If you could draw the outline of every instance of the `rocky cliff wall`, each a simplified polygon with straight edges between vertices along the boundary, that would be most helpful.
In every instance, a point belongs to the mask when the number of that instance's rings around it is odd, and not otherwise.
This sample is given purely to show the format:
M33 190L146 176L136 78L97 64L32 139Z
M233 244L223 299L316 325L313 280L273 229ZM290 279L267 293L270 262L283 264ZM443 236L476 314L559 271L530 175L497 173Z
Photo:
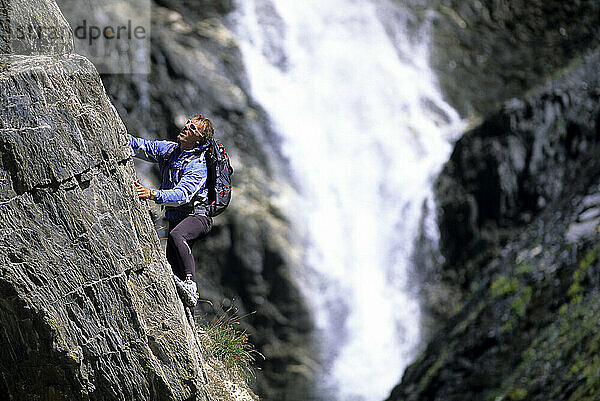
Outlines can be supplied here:
M150 43L151 66L149 75L126 74L102 76L106 91L131 135L157 139L174 139L187 118L196 113L203 113L213 121L217 136L227 146L235 171L232 203L224 214L214 219L214 226L207 240L194 244L200 297L213 303L201 303L197 310L197 316L204 324L234 301L240 315L256 312L240 322L250 335L250 340L267 359L257 363L261 369L254 386L257 394L266 399L304 399L313 383L314 351L311 343L312 323L306 305L293 277L302 259L302 239L292 228L285 211L293 199L294 189L287 173L287 166L279 149L279 139L271 130L268 118L250 96L241 55L233 34L227 22L232 6L230 1L176 1L163 0L151 2L152 12ZM85 17L86 13L100 12L101 4L93 1L58 0L69 20ZM135 165L145 184L158 186L158 167L143 162ZM165 237L160 207L153 210L161 238Z
M466 290L471 280L477 278L478 267L474 267L475 255L503 245L512 238L514 228L519 229L571 188L574 182L582 178L582 173L594 159L598 134L598 79L592 55L575 60L570 68L575 71L563 70L564 78L551 80L542 88L524 99L507 102L500 111L487 117L481 126L467 133L457 142L451 158L440 175L436 188L440 212L441 247L448 264L456 267L457 279Z
M401 384L393 390L389 400L594 400L600 392L600 367L597 354L600 343L598 318L600 287L599 231L600 227L600 163L597 157L600 146L600 48L570 63L568 68L522 99L510 101L459 140L437 183L442 252L446 257L444 280L457 288L457 293L463 296L456 309L414 364L406 370Z
M569 1L551 0L430 0L424 3L432 10L432 40L431 65L436 72L445 98L464 116L484 116L494 111L505 101L513 97L520 97L528 90L543 83L547 76L569 64L573 58L598 45L600 36L600 3L594 0ZM423 7L423 1L411 0L416 10Z
M0 334L0 398L10 400L174 400L253 399L253 395L241 381L227 377L226 371L215 362L208 364L203 361L208 355L192 322L188 321L170 278L170 269L164 257L146 204L138 200L134 190L135 173L124 125L109 100L94 66L86 59L73 53L69 27L53 0L40 0L33 3L1 2L2 53L0 57L0 216L0 319L3 329ZM34 26L56 26L65 35L49 39L41 36L19 39L13 35L23 20Z

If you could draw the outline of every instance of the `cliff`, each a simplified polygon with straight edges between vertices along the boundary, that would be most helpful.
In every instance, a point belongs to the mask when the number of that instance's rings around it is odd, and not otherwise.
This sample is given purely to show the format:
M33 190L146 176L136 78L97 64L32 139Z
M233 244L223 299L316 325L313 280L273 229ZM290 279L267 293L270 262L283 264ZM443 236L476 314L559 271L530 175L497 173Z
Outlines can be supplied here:
M0 117L0 255L2 272L0 276L0 318L3 328L0 334L0 400L227 400L256 399L241 380L230 377L201 344L202 335L185 314L171 281L169 267L164 257L146 204L138 200L134 190L135 171L129 148L125 127L107 96L98 74L88 59L74 53L69 26L53 0L38 0L25 3L1 3L0 86L2 107ZM15 36L18 26L57 27L60 34L51 38L35 32L26 37Z
M600 3L594 0L568 1L546 0L516 0L506 1L484 0L427 0L427 5L433 10L431 52L430 65L436 71L444 97L464 116L484 116L497 110L504 101L514 97L519 97L530 88L541 84L557 70L563 68L583 52L600 44ZM422 6L422 1L413 1Z
M500 110L487 116L480 125L467 132L457 143L450 159L438 179L436 189L441 240L440 246L445 259L440 275L461 297L453 314L433 337L422 354L406 371L400 384L393 391L389 400L595 400L600 390L598 318L600 285L599 233L600 227L600 163L597 157L600 146L600 48L576 59L553 77L520 98L506 102Z
M303 399L314 383L312 337L312 324L309 312L294 278L294 271L302 261L303 239L290 223L286 209L292 209L294 188L288 173L288 166L279 149L280 140L272 130L267 116L251 97L240 51L230 25L233 8L230 1L203 0L199 1L160 0L151 2L150 74L110 74L100 75L108 95L131 134L152 139L173 139L189 116L201 112L213 121L216 133L226 146L235 170L233 200L226 212L214 219L214 226L208 238L194 245L200 297L213 303L201 303L197 309L197 318L204 324L234 301L240 315L256 312L240 322L250 336L250 340L267 359L256 361L261 370L253 387L262 398L273 399ZM94 14L107 14L106 19L113 21L110 12L126 6L128 1L113 1L114 8L103 8L98 2L75 0L57 0L69 21L76 21ZM157 167L149 167L149 163L139 163L136 167L143 183L157 186L159 172ZM165 237L160 208L154 208L153 213L161 238Z

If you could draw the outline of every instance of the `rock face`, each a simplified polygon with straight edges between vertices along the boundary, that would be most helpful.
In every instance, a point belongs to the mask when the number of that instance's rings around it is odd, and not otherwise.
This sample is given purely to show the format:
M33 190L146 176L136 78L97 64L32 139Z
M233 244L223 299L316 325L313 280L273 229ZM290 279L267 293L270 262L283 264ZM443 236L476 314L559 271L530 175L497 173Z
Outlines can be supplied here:
M572 59L586 50L598 46L600 37L600 3L594 0L568 2L557 0L514 0L508 1L486 0L429 0L429 5L433 10L431 65L437 73L444 96L463 115L485 115L496 110L502 102L513 97L519 97L530 88L543 83L547 76L570 63Z
M281 155L278 138L270 129L267 116L250 97L241 55L233 35L227 24L228 13L233 9L230 1L152 1L151 54L152 63L149 75L122 74L101 76L107 92L130 134L153 139L174 139L186 119L199 112L213 120L217 136L226 145L235 170L233 200L226 212L214 219L214 226L207 240L194 244L200 295L202 299L210 300L214 306L204 303L198 308L200 321L204 324L234 300L240 315L256 311L241 322L250 335L250 340L267 359L258 363L261 369L253 388L263 398L272 400L302 398L310 391L313 352L311 342L312 325L308 310L293 277L293 271L302 255L301 246L283 210L294 191L287 174L286 162ZM135 165L147 185L158 185L158 167L142 162ZM59 0L58 4L65 12L67 19L76 18L82 1ZM160 209L155 209L161 237L165 237ZM100 7L97 2L86 2L86 12Z
M23 20L35 26L56 24L60 32L71 32L54 1L40 1L27 5L2 2L2 53L0 57L0 87L2 107L0 117L0 266L0 319L3 329L0 335L0 400L174 400L253 399L253 395L241 381L228 378L226 371L215 362L205 363L209 353L201 346L194 324L189 321L171 283L169 267L163 255L146 205L137 199L134 189L135 173L124 126L107 96L96 70L86 58L70 53L72 41L68 35L46 43L38 37L15 44L9 37Z
M463 297L457 311L434 337L416 362L406 370L401 384L394 389L389 400L594 400L600 391L600 365L597 352L600 345L598 316L600 285L599 233L600 229L600 163L597 156L600 149L600 48L572 63L562 74L522 99L510 101L459 140L437 183L442 252L446 258L444 279L458 288Z
M573 66L576 70L555 81L551 81L534 95L522 100L513 100L505 104L502 110L488 117L481 126L466 134L456 145L452 156L438 180L437 189L440 209L439 222L441 233L441 247L450 265L464 267L464 271L459 273L459 280L465 288L475 273L470 267L468 259L481 250L497 247L512 237L514 227L520 228L564 193L581 177L582 171L594 158L594 145L598 136L598 92L597 73L593 64L594 56L575 61Z
M0 54L20 54L24 55L41 54L58 54L69 53L73 51L73 39L70 28L56 3L51 3L44 0L35 0L17 3L10 0L1 1L0 42Z

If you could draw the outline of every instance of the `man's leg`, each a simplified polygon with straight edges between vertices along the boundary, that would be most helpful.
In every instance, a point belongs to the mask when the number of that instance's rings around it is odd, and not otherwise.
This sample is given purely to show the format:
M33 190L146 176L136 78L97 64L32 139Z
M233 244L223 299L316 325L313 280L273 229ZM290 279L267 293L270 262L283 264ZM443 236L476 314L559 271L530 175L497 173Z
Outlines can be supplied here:
M212 218L200 215L193 215L185 218L170 231L168 240L167 253L169 259L169 242L171 245L171 258L176 260L175 264L178 265L178 271L174 271L180 278L184 279L187 275L191 275L194 281L196 280L195 264L191 246L195 240L206 236L212 227Z
M169 222L168 229L169 234L167 239L166 256L168 261L172 268L173 273L182 280L185 280L185 275L182 262L179 257L174 241L170 234L173 229L177 226L178 222Z
M195 293L196 289L192 288L188 288L184 285L185 275L182 261L180 259L174 239L170 235L171 231L182 221L176 222L168 222L168 234L166 253L167 259L172 268L175 285L179 294L184 301L185 307L189 309L190 313L194 316L194 308L192 305L196 302L194 294L189 293Z

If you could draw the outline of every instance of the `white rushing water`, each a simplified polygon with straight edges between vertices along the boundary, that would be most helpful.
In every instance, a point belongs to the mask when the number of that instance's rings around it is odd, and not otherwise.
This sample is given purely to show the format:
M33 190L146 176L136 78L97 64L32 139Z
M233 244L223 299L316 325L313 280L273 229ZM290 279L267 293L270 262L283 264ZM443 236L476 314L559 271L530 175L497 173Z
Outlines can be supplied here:
M411 19L386 0L239 0L234 20L250 82L252 95L264 107L284 141L284 152L301 187L301 198L295 209L306 226L310 240L307 277L297 277L313 309L327 363L320 379L328 400L383 400L399 381L404 369L414 357L420 336L420 309L409 274L414 269L411 260L424 202L431 202L432 180L450 154L450 139L459 129L459 116L442 100L427 62L428 57L426 27L410 34L404 24ZM430 231L436 233L430 217Z

